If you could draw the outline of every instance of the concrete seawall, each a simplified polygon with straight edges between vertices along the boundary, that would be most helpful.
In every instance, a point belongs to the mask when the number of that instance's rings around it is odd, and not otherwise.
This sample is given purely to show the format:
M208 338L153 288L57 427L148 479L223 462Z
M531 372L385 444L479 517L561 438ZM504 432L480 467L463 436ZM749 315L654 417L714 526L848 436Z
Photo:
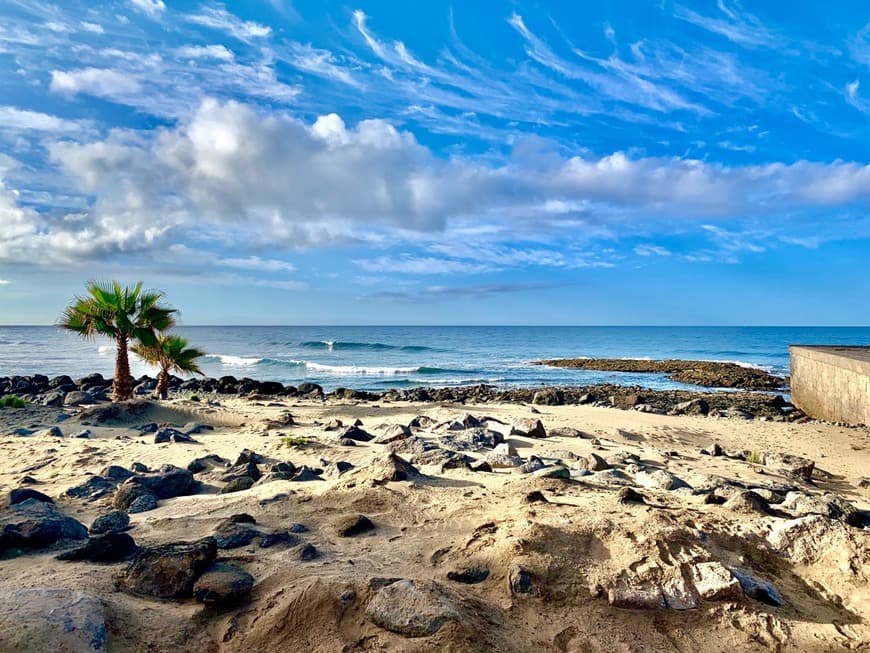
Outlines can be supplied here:
M811 417L856 425L861 424L870 425L870 347L820 346L790 346L791 362L791 397L793 403Z

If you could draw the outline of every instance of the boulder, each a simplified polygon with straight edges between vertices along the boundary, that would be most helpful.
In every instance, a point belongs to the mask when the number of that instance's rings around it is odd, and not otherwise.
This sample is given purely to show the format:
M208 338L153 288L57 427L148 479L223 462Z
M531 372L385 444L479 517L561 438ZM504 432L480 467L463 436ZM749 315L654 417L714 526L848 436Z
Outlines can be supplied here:
M772 547L780 554L798 564L807 565L815 563L830 554L849 550L849 531L843 523L818 514L814 514L786 521L779 521L773 525L767 538Z
M661 583L661 590L665 600L666 606L670 609L680 611L694 609L700 606L700 598L694 586L687 582L678 569L676 572L667 573Z
M149 489L159 499L166 499L194 493L196 483L191 472L185 469L170 466L165 470L157 473L141 475L129 480L124 484L135 481Z
M87 530L80 522L64 514L52 503L47 503L33 499L29 499L14 505L0 515L0 552L12 549L37 549L46 547L64 539L79 540L87 539Z
M144 496L152 497L155 508L157 504L157 496L147 487L138 481L138 477L134 477L119 486L113 498L112 504L115 509L125 511L129 511L136 500Z
M412 480L421 476L418 470L411 464L402 458L393 453L388 454L377 457L371 461L365 470L366 476L376 482L391 482Z
M455 606L447 592L440 584L430 581L399 580L380 588L369 601L366 607L366 616L374 623L382 628L410 638L430 636L438 631L447 623L461 620L460 610Z
M531 418L524 418L516 421L510 431L510 435L516 435L534 438L547 438L547 433L540 419Z
M650 583L634 584L621 582L608 589L608 603L612 606L619 608L634 609L663 609L667 607L666 601L661 589L658 585Z
M861 527L864 521L862 514L849 502L833 494L811 495L803 492L793 491L787 493L784 500L777 506L778 510L794 517L798 517L815 514L842 521L852 526Z
M22 503L28 500L33 500L45 503L54 503L53 499L52 499L43 493L31 488L16 488L11 491L9 495L8 504L11 506Z
M718 561L694 563L688 567L688 574L697 592L702 599L710 601L737 600L742 596L742 590L739 582L728 569Z
M518 456L512 456L491 452L484 457L484 462L489 465L491 469L502 468L513 468L520 467L524 463L523 459Z
M411 431L409 427L401 424L394 424L383 427L381 434L374 438L372 442L376 444L387 444L408 438L412 435Z
M134 476L134 473L121 466L115 465L109 465L100 471L100 476L108 480L116 482L122 482L131 477Z
M302 546L297 550L296 555L300 561L309 561L313 560L318 557L319 553L316 548L313 544L307 543Z
M4 651L75 653L98 653L108 651L107 643L108 635L102 603L98 598L73 589L36 588L32 589L18 589L0 594L0 640Z
M686 482L666 470L660 469L652 471L641 470L634 475L634 481L636 485L643 488L656 489L668 491L689 486Z
M94 397L89 392L79 391L71 391L66 394L63 401L63 406L78 406L95 403Z
M371 531L376 528L369 518L361 514L352 514L340 517L334 521L333 526L335 532L338 536L345 537L351 537Z
M500 432L483 428L473 428L467 429L463 428L462 430L452 431L440 438L441 445L446 448L458 451L476 451L485 448L493 448L500 444L504 441L504 437Z
M482 566L473 566L447 572L447 579L456 582L464 584L477 584L482 582L488 578L490 573L489 568Z
M65 493L68 497L84 499L91 501L98 499L114 491L117 487L117 483L109 480L100 476L92 476L86 481L78 485L67 489Z
M585 468L588 470L593 472L607 470L611 467L601 456L593 452L586 457L586 463Z
M763 603L777 607L783 605L783 600L780 594L772 584L745 571L740 569L732 569L732 572L739 582L742 589L747 596Z
M724 507L733 511L748 514L765 514L769 513L769 507L767 503L761 496L750 490L740 490L735 493L724 503Z
M230 481L236 478L248 477L255 481L259 480L261 477L261 472L256 463L252 460L247 460L246 462L236 464L221 475L220 479L223 481Z
M130 520L126 512L115 510L96 518L90 528L90 533L95 535L123 531L128 528Z
M199 577L193 585L193 595L196 600L210 606L221 608L237 604L244 600L250 593L254 583L254 577L246 571L233 565L225 564L215 564Z
M127 559L137 551L137 547L132 537L128 533L111 532L106 534L93 536L83 545L60 554L55 558L62 561L116 562Z
M139 496L134 500L132 502L127 510L129 514L141 513L156 509L158 505L157 497L150 493Z
M262 536L262 532L258 529L250 525L252 522L238 521L231 517L221 522L215 530L214 539L219 549L232 549L247 545L256 538Z
M231 479L220 491L221 494L227 494L246 490L251 488L255 482L250 476L239 476Z
M195 459L188 464L187 470L194 474L215 469L222 469L229 466L229 461L215 454L209 454Z
M36 436L41 436L63 438L64 434L60 428L56 426L53 426L48 428L36 431L33 435Z
M534 472L533 471L533 476L540 478L567 479L571 478L570 470L566 467L562 465L550 465L542 468Z
M559 406L564 404L564 393L560 390L553 388L548 388L536 391L532 399L532 403L538 405Z
M764 452L763 457L764 465L778 469L785 473L808 481L812 479L815 463L811 460L803 457L775 452Z
M512 595L524 595L533 593L535 589L531 573L524 567L517 563L512 563L508 571L508 583L509 589Z
M374 439L374 436L361 428L356 426L351 426L344 431L341 436L341 439L346 439L363 442L368 442Z
M182 542L163 545L142 550L132 562L118 581L120 588L129 593L159 598L184 598L192 596L194 582L215 560L217 553L217 545L214 538L209 537L195 542Z
M686 415L700 415L705 416L710 412L710 407L707 401L702 398L697 398L687 401L678 403L674 405L672 411L677 414Z

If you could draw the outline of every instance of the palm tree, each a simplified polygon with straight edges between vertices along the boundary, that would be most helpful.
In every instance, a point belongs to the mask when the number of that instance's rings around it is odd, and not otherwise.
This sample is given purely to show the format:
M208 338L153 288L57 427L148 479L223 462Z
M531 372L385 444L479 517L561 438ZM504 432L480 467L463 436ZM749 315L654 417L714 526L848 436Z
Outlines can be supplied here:
M165 293L158 291L142 291L143 282L139 282L133 287L123 287L116 281L101 283L92 281L87 284L87 294L76 298L65 310L58 324L62 328L72 331L88 339L101 335L111 338L116 342L116 358L112 401L126 401L133 397L133 384L129 366L128 345L131 341L148 346L157 343L157 333L173 326L176 310L161 303Z
M152 345L138 344L132 347L133 352L144 360L160 368L155 394L161 399L167 399L169 377L171 372L203 374L195 360L206 353L196 348L190 347L187 340L177 335L159 335L156 343Z

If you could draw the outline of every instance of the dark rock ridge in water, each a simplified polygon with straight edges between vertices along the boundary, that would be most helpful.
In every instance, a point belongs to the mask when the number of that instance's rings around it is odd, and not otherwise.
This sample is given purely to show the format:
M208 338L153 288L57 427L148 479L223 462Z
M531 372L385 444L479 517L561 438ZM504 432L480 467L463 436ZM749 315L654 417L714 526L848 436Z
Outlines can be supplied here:
M772 375L761 369L747 367L728 362L683 360L608 359L597 358L595 359L553 359L536 361L532 364L564 368L604 371L643 373L665 373L671 380L688 384L717 388L736 388L750 390L777 390L788 384L785 378Z

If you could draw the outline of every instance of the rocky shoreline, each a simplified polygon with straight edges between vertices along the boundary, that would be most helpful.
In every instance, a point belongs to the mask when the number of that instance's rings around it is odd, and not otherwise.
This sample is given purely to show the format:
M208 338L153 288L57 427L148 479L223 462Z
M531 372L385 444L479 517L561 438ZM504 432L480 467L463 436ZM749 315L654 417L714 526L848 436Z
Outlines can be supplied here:
M327 393L319 384L307 382L294 386L277 382L233 377L183 379L173 376L169 380L170 397L214 401L228 396L264 399L271 397L294 397L327 401L331 400L369 402L497 403L555 406L564 405L589 405L668 415L700 415L712 417L780 421L805 421L809 419L781 395L763 391L737 391L731 392L668 390L652 390L639 386L623 386L614 384L562 387L507 388L488 385L449 387L418 387L375 392L342 388ZM109 400L112 380L93 373L77 380L65 375L51 377L37 374L28 376L0 377L0 397L13 394L28 403L52 407L74 407L100 403ZM134 380L135 394L141 397L153 395L157 379L146 375Z
M564 368L620 372L645 373L664 373L671 380L683 383L713 388L732 388L748 390L781 390L787 386L788 379L770 374L764 370L739 365L735 363L714 361L677 360L615 359L596 358L592 359L576 358L574 359L553 359L536 361L532 364Z

